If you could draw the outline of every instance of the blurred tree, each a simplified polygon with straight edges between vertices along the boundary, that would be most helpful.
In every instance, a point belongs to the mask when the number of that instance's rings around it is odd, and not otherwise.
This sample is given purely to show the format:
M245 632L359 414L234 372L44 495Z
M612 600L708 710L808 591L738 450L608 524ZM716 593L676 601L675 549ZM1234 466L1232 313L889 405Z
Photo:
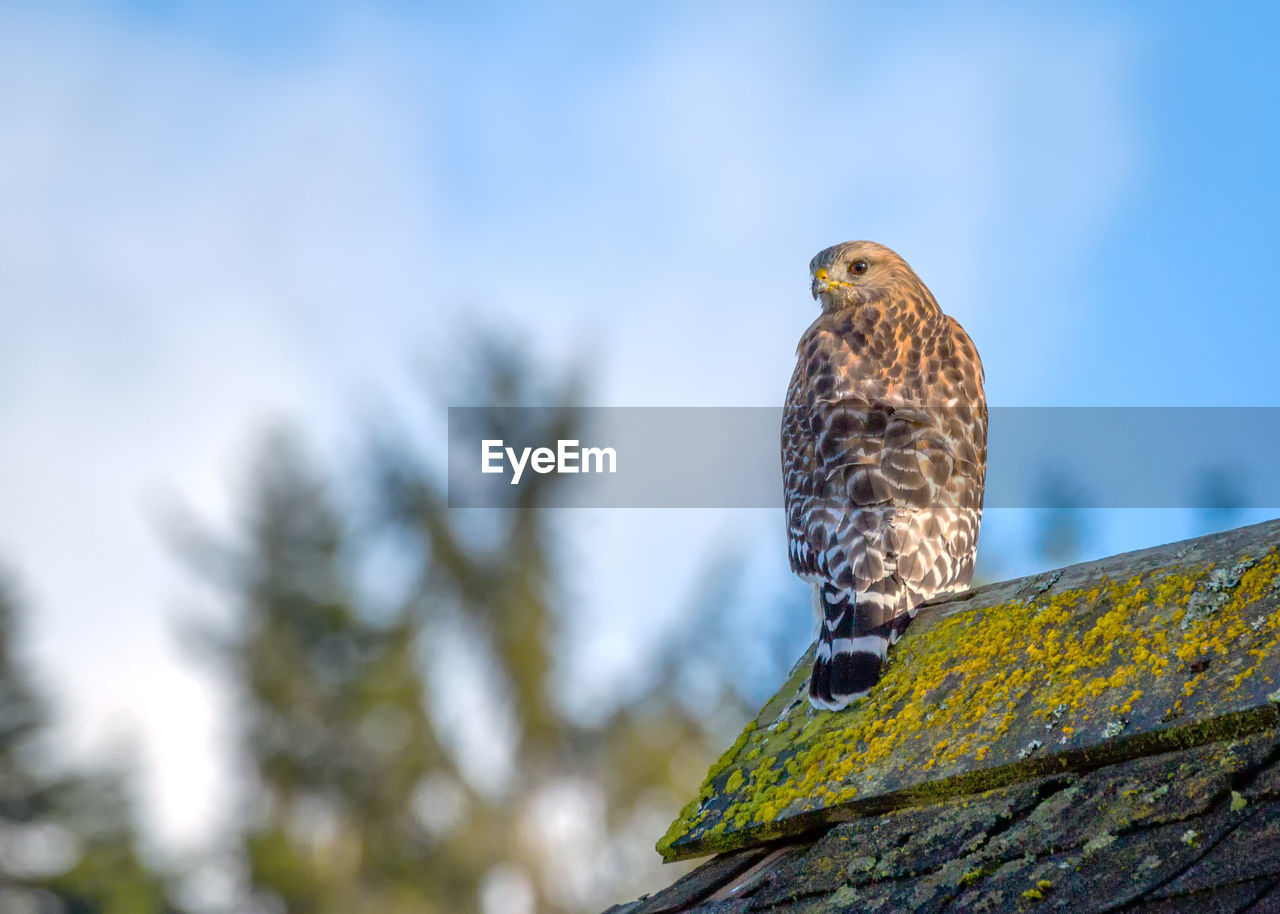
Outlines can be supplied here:
M654 889L673 877L660 867L652 846L682 803L696 791L708 764L747 717L741 693L729 684L741 671L710 668L696 652L707 629L734 631L723 617L734 608L716 596L699 602L654 661L649 685L597 722L576 721L556 694L557 658L567 655L561 570L548 506L562 480L555 474L525 476L513 511L449 512L446 485L423 462L394 445L380 449L385 505L418 567L415 603L427 635L461 629L472 648L463 658L478 668L484 696L504 707L494 718L509 720L515 763L497 792L483 792L463 769L456 774L473 789L467 820L457 833L500 873L523 884L537 911L597 910L627 895ZM581 381L573 374L550 380L523 358L517 345L483 345L456 387L489 408L458 419L480 423L465 437L534 443L587 438L580 402ZM686 671L700 663L702 672L704 702L689 702Z
M1045 469L1037 481L1036 503L1042 506L1035 510L1036 524L1035 547L1037 555L1052 566L1062 565L1079 560L1094 536L1084 505L1090 503L1086 492L1075 480L1059 470Z
M438 842L419 806L429 775L446 764L425 707L418 662L416 622L408 618L375 619L362 610L356 579L358 546L325 485L295 440L279 434L265 448L243 549L221 560L237 609L236 632L220 645L239 691L241 737L252 784L242 840L252 910L343 914L462 911L471 905L481 862Z
M253 782L239 843L246 875L246 909L301 914L589 912L670 881L674 870L661 866L652 846L735 730L745 722L746 709L726 670L692 703L682 685L694 660L694 632L712 627L711 614L733 611L723 600L709 601L654 660L652 682L598 720L575 719L556 686L567 652L562 569L548 505L557 477L530 473L515 511L450 512L445 484L398 438L375 447L376 517L344 507L295 441L277 436L264 452L241 544L212 558L236 609L234 631L216 642L242 702L239 718L246 764ZM484 436L514 441L581 437L575 378L543 383L513 347L488 347L466 363L476 367L457 387L488 406L541 408L483 410ZM398 597L374 599L366 585L373 556L382 552L385 582L399 576L408 583Z
M1192 535L1199 535L1228 529L1240 523L1244 507L1249 503L1247 481L1241 472L1220 465L1201 469L1196 480L1192 497L1195 513Z
M47 712L19 658L15 642L19 620L11 588L0 579L0 910L7 914L175 914L180 910L170 898L167 878L150 870L140 856L123 774L109 771L61 775L53 773L62 767L49 760L46 743Z

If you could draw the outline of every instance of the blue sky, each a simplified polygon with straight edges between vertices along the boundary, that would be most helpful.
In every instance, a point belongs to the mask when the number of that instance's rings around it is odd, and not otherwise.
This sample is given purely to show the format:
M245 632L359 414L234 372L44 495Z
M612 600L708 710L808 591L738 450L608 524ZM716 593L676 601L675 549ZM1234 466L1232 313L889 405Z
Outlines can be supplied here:
M783 396L797 338L815 312L806 285L808 258L829 243L864 236L900 250L977 342L986 364L990 402L1002 405L1278 405L1272 354L1279 327L1268 281L1279 206L1275 8L1263 3L1212 10L1188 4L957 5L813 4L480 5L134 4L6 6L0 13L0 426L7 430L0 456L0 555L20 572L34 613L32 652L55 686L66 745L88 753L121 733L133 734L147 769L149 817L177 847L200 843L227 782L226 699L176 646L174 618L219 608L190 582L164 542L162 518L179 503L228 528L256 433L275 418L296 418L340 462L364 417L393 411L432 448L443 418L417 394L422 363L441 365L456 331L478 315L559 365L584 354L597 371L592 401L604 405L773 405ZM562 521L582 569L572 583L578 648L565 677L608 696L645 661L633 647L675 618L700 563L730 543L752 557L762 606L789 592L779 520L766 512L585 512ZM1194 532L1180 512L1129 512L1098 519L1096 552L1148 545ZM1027 569L1025 518L992 514L982 542L1010 573Z

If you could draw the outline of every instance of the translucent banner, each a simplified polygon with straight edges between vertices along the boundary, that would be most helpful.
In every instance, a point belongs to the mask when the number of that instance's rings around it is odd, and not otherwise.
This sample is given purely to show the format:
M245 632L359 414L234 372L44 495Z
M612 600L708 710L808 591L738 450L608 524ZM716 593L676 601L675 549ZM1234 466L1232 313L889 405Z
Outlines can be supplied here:
M680 508L781 508L780 431L782 408L449 408L448 490L450 508L510 508L538 504L551 507ZM1181 508L1214 509L1280 508L1280 407L992 407L989 412L986 506L990 508Z

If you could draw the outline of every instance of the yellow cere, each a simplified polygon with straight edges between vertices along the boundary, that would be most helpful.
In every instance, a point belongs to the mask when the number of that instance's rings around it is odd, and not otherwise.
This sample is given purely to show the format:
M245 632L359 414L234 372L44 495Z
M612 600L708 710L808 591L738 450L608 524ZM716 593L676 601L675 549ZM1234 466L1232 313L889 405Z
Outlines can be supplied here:
M1275 596L1280 557L1274 549L1264 557L1217 570L1210 565L1098 583L1086 589L1064 589L957 613L911 632L895 647L887 673L867 699L844 712L816 712L803 700L807 666L802 664L780 694L797 696L778 719L754 721L710 771L698 797L686 807L657 846L665 857L679 856L688 844L703 854L744 844L726 836L744 832L763 840L781 833L774 825L790 815L851 802L863 794L881 794L903 783L922 785L1017 764L1009 742L1032 732L1040 735L1024 752L1039 759L1058 750L1095 744L1134 729L1176 726L1178 718L1206 705L1230 711L1232 695L1255 676L1263 658L1273 657L1280 637L1280 614ZM1264 670L1263 683L1274 689Z

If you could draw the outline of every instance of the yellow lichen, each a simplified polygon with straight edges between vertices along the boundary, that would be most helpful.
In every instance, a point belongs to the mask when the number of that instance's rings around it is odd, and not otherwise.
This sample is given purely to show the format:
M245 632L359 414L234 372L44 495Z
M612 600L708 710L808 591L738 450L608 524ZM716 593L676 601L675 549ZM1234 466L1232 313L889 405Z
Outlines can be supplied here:
M853 799L862 787L875 794L886 777L923 784L961 775L980 777L984 764L1009 765L1009 753L992 758L992 746L1032 720L1045 743L1080 745L1118 718L1180 716L1184 699L1200 699L1206 681L1229 693L1249 681L1264 658L1274 656L1280 636L1280 607L1259 618L1256 607L1272 590L1280 564L1280 555L1274 550L1242 571L1234 588L1214 592L1218 603L1209 614L1188 613L1188 604L1212 572L1212 566L1093 583L1086 589L1067 590L958 613L933 623L917 637L910 630L877 688L849 712L815 712L798 700L770 727L750 725L710 772L702 795L683 812L658 847L666 854L674 841L703 828L696 840L707 850L721 849L725 825L767 836L778 817ZM709 827L705 801L716 792L715 783L729 766L738 764L723 787L730 805ZM1243 661L1229 677L1208 678L1199 664L1233 653ZM799 668L780 696L802 692L805 671Z

